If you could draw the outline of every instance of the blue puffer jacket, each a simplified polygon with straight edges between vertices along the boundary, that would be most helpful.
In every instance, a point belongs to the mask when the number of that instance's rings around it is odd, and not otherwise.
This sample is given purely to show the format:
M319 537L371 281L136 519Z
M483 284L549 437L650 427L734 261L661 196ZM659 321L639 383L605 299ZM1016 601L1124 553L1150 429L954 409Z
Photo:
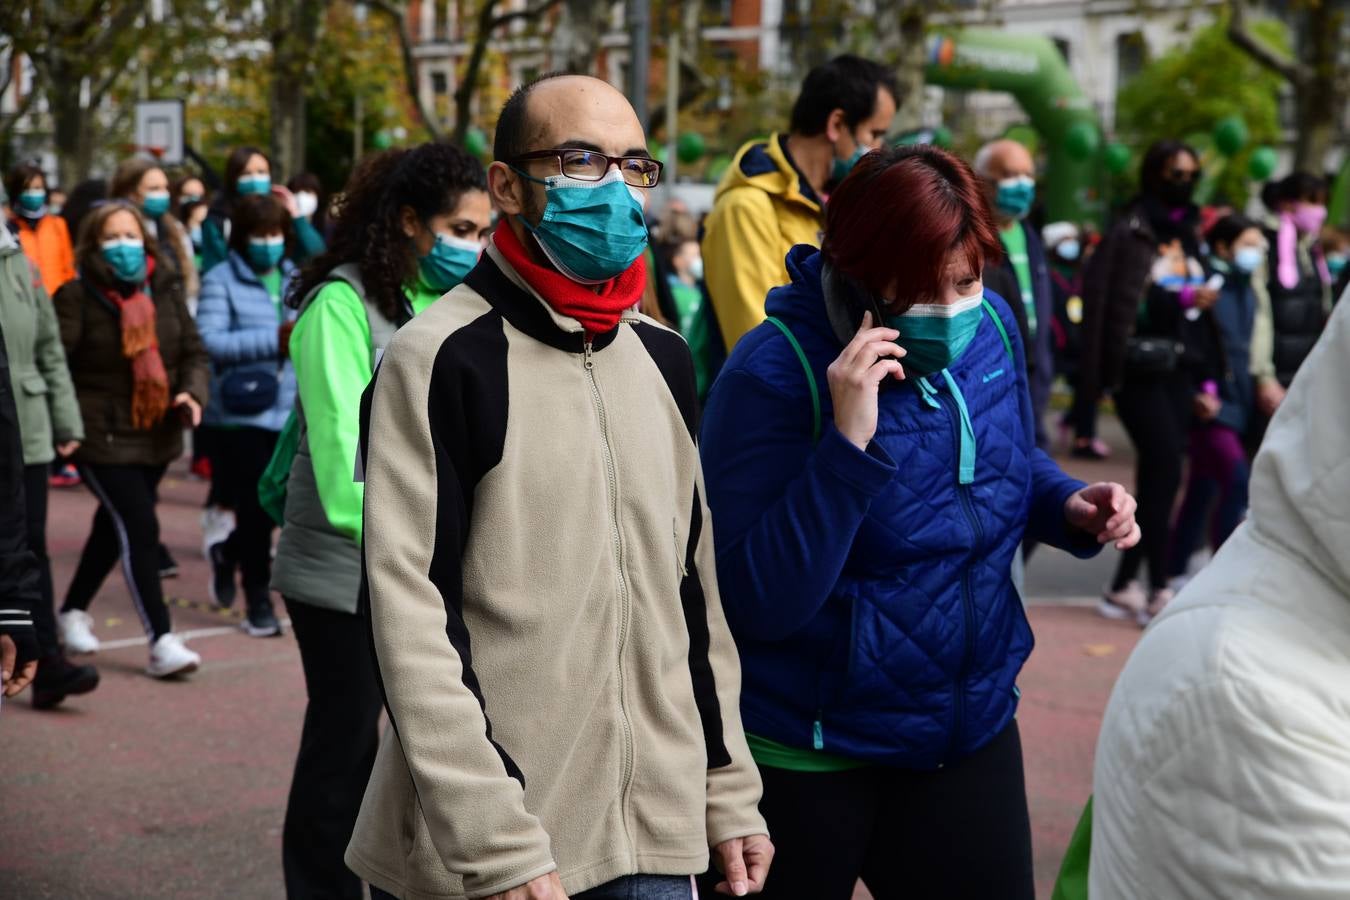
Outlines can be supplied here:
M279 369L278 329L281 321L295 319L296 311L283 305L282 315L253 268L238 253L231 252L225 261L213 268L203 277L197 312L196 324L212 361L211 399L203 419L209 425L251 426L280 432L293 407L297 388L293 366L288 360ZM221 404L221 382L226 375L237 370L264 372L280 376L278 397L271 408L251 416L228 413ZM297 268L288 260L282 260L281 292L284 299Z
M1066 527L1064 501L1083 485L1065 475L1035 444L1022 347L1012 311L998 295L986 294L1008 337L987 313L969 347L949 371L961 400L942 376L883 385L878 433L864 454L834 429L825 370L842 349L825 313L818 250L798 245L786 259L793 283L769 293L766 311L787 324L804 349L820 389L824 425L819 443L812 445L812 406L802 365L782 332L765 322L739 342L711 392L702 427L702 460L713 519L721 599L740 650L743 670L742 711L746 731L781 743L910 768L930 768L978 750L1010 722L1017 706L1016 678L1034 642L1009 569L1025 533L1088 558L1099 550L1095 539ZM962 402L973 430L973 474L961 485Z

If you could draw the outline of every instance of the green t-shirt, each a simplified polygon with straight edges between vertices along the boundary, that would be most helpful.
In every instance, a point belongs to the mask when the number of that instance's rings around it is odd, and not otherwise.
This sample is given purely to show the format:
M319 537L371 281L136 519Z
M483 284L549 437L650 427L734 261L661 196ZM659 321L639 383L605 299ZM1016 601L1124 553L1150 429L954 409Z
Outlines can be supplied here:
M820 751L787 746L763 737L746 733L747 742L753 758L757 764L772 768L803 772L829 772L846 771L865 767L869 764L853 759Z
M284 318L282 307L281 288L282 274L280 268L274 268L269 271L258 275L260 281L267 291L275 306L279 320Z
M703 308L703 293L698 285L689 285L673 274L667 278L678 319L677 327L689 346L694 362L697 392L700 398L704 398L711 385L711 372L708 358L710 341L707 315Z
M1036 306L1033 288L1033 282L1027 247L1026 235L1020 222L1014 222L1009 228L1000 231L1000 237L1016 275L1026 314L1027 321L1031 334L1035 334L1037 329Z

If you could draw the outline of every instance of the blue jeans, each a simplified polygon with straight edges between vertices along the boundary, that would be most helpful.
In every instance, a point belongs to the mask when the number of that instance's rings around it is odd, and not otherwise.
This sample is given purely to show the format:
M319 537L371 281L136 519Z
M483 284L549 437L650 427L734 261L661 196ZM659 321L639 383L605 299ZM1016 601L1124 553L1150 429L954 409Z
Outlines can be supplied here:
M643 875L639 874L620 878L573 896L570 900L691 900L692 896L690 876ZM385 900L392 896L371 885L372 900Z

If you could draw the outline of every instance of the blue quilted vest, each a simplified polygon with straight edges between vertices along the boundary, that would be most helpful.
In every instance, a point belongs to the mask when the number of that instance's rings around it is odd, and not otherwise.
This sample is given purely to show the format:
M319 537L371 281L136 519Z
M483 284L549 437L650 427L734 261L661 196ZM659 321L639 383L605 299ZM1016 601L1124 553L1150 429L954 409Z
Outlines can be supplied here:
M1011 574L1012 563L1035 512L1054 510L1061 521L1031 522L1038 537L1062 532L1063 500L1082 485L1059 472L1035 447L1024 357L1014 318L1003 299L987 292L986 314L970 346L946 372L885 385L880 396L879 424L875 439L898 469L869 507L829 599L807 626L783 640L757 641L736 629L737 584L724 581L721 592L743 661L742 712L746 731L792 746L809 747L869 761L913 768L933 768L979 749L1008 725L1017 708L1017 675L1034 644ZM842 349L826 318L815 249L798 247L787 258L794 282L769 294L767 312L781 322L761 325L738 344L721 377L738 370L800 397L802 441L812 442L813 418L810 384L786 326L819 387L820 418L833 421L825 370ZM716 386L704 428L720 427ZM721 499L711 479L708 491L716 527ZM752 433L757 425L741 409L736 426ZM1041 471L1040 500L1033 510L1033 470Z

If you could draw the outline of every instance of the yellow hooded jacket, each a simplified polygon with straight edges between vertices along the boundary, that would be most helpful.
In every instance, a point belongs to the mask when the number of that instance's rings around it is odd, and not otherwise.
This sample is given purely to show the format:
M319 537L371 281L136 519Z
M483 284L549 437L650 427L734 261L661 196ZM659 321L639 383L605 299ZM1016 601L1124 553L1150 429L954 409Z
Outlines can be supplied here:
M820 246L824 219L822 203L786 155L780 135L774 134L766 141L754 141L742 147L719 184L702 243L706 283L728 353L740 337L763 321L766 295L770 289L789 282L784 260L791 247L802 243Z

